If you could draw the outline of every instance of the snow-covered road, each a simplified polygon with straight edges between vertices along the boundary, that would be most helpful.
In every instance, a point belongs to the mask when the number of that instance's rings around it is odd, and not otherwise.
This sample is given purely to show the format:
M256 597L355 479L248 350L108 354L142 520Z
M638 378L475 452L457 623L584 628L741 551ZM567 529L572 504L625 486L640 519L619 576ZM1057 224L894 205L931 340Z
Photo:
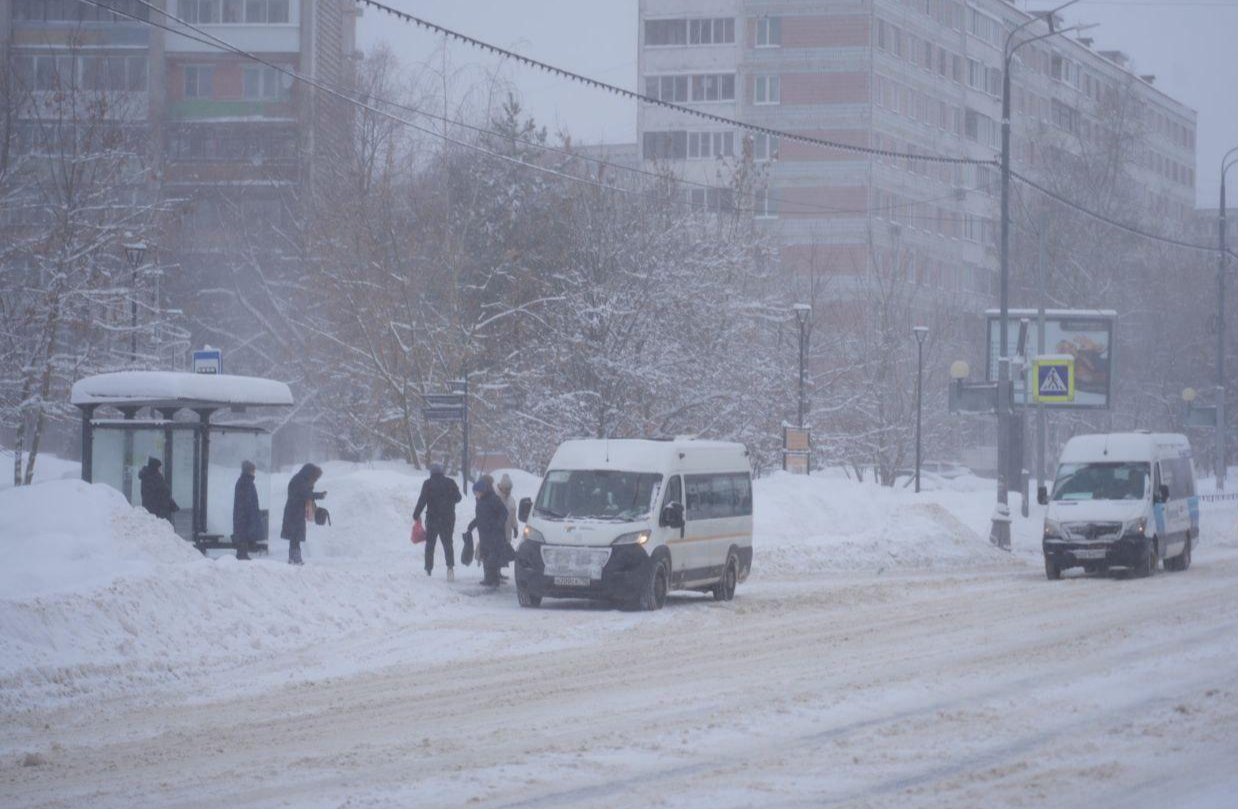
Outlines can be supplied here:
M561 602L537 611L519 610L509 594L465 599L429 632L413 615L404 629L364 634L203 676L173 687L0 717L0 805L7 807L457 807L838 806L875 807L1233 807L1238 793L1238 547L1219 529L1186 573L1161 573L1151 580L1079 579L1050 583L1029 563L984 563L952 570L756 577L728 604L681 596L658 614L629 614ZM45 751L42 766L22 766L22 750ZM326 661L340 665L334 676L306 676ZM462 644L452 654L424 644Z

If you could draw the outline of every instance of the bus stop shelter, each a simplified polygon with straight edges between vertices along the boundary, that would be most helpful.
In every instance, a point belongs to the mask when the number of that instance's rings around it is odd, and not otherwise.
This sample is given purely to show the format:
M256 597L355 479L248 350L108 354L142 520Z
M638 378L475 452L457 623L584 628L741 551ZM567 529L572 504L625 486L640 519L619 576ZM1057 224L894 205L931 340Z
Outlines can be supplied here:
M87 377L73 384L71 402L82 412L82 477L84 481L106 484L122 492L133 506L142 506L138 473L151 457L161 459L164 474L180 510L172 516L176 532L202 551L235 547L231 539L233 484L240 473L242 461L249 460L257 466L256 482L264 523L269 529L271 452L271 433L255 425L212 422L214 416L222 412L241 413L253 408L289 407L294 403L290 389L283 382L253 377L149 371L127 371Z

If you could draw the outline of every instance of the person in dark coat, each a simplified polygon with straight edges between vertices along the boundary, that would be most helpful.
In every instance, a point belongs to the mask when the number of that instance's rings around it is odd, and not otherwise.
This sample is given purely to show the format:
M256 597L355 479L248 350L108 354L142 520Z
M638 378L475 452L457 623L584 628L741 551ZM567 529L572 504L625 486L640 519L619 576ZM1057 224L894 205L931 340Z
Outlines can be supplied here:
M306 520L312 518L310 511L315 501L325 498L327 493L314 491L313 487L322 474L322 469L311 463L307 463L292 477L288 485L288 493L282 520L281 538L289 540L289 564L303 565L300 545L306 538Z
M242 470L234 489L233 526L233 540L237 548L236 555L237 560L250 560L249 552L254 544L265 539L258 495L255 483L256 466L249 460L242 462Z
M455 507L463 497L454 479L447 477L442 463L431 463L430 468L430 477L423 482L414 513L414 520L419 521L424 510L426 515L425 570L427 575L431 575L434 563L435 542L441 540L447 567L447 581L454 581L454 558L453 537L455 521Z
M481 554L484 573L482 585L496 587L500 584L500 568L510 560L511 547L506 538L507 510L489 482L483 479L477 481L473 487L476 498L476 515L474 520L470 522L465 536L467 542L473 530L477 530L479 547Z
M171 495L170 488L161 471L162 461L154 457L149 457L147 465L139 471L141 498L143 507L155 516L172 522L172 514L180 509Z

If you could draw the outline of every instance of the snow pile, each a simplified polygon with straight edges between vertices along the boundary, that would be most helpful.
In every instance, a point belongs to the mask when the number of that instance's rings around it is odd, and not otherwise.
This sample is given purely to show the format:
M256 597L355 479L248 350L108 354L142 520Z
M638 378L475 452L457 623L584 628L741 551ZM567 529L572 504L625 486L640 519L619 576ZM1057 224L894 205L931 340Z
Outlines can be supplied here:
M228 556L206 559L172 532L171 524L132 507L112 488L75 481L55 481L0 491L0 549L7 563L0 573L0 711L173 684L190 677L361 634L377 633L398 643L429 644L438 658L468 654L472 645L489 642L480 614L490 609L517 609L512 597L476 600L477 568L461 570L454 588L443 581L441 551L434 579L423 575L423 548L409 545L411 515L424 475L399 464L362 465L328 462L318 488L327 490L334 526L308 526L304 568L286 565L287 542L273 539L270 557L243 564ZM272 533L277 536L290 472L273 476ZM534 493L538 478L512 471L517 498ZM471 495L458 508L457 534L463 531L472 513ZM361 665L356 660L336 659L327 666ZM249 681L236 688L257 687Z
M80 480L55 480L31 486L0 490L0 544L6 563L0 570L0 593L6 598L24 598L60 592L71 592L107 584L115 578L151 575L159 565L201 562L203 558L172 532L170 524L142 510L132 509L119 491L100 484L91 485Z
M916 494L908 489L882 487L872 483L859 483L829 472L806 477L779 472L754 484L754 574L789 574L844 570L874 571L889 567L927 567L973 565L979 562L1005 562L1010 557L992 547L987 540L987 523L992 511L992 484L972 478L950 481L949 490Z

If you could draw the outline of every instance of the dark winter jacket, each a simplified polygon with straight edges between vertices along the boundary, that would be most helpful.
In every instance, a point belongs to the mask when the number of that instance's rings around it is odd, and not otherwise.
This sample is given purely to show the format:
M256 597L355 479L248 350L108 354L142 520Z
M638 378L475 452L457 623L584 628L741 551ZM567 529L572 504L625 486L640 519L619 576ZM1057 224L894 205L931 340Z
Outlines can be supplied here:
M424 510L426 514L426 527L441 528L448 533L452 532L455 521L455 506L463 499L456 481L442 473L434 473L423 483L414 513L414 520L420 519Z
M505 555L501 550L504 545L511 546L506 542L505 530L507 522L507 510L500 499L493 490L485 491L476 501L476 517L469 525L468 531L477 531L479 543L483 556L488 557L495 554L501 557Z
M158 518L170 519L172 513L180 509L172 498L170 488L160 470L161 462L154 458L150 458L147 465L139 473L141 498L143 507Z
M257 491L253 476L244 472L239 476L234 489L233 522L233 540L243 542L258 542L266 539L264 532Z
M307 502L325 497L325 492L314 492L312 487L323 471L313 464L305 464L291 479L288 486L288 495L283 514L281 538L296 541L304 541L306 537L306 510Z

